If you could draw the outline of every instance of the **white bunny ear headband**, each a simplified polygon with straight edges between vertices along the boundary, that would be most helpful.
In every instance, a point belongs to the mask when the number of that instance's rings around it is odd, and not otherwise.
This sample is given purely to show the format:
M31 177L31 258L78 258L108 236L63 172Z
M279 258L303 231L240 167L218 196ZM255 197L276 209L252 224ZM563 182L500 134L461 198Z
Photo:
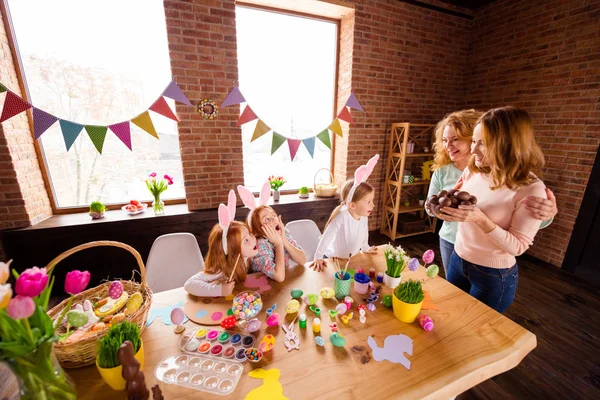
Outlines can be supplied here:
M222 248L226 256L227 254L228 250L227 236L230 223L234 220L236 212L236 199L235 192L232 190L229 191L227 206L221 203L218 209L218 216L219 224L222 230Z
M251 191L245 187L241 185L237 185L238 193L244 205L250 209L247 219L249 225L250 224L251 216L253 211L258 207L262 205L267 205L270 195L270 185L268 179L262 186L258 200L256 199Z
M359 185L367 180L372 173L379 159L379 154L377 154L368 161L366 165L362 165L355 171L354 178L354 182L349 192L346 200L346 204L350 203L352 200L356 189Z

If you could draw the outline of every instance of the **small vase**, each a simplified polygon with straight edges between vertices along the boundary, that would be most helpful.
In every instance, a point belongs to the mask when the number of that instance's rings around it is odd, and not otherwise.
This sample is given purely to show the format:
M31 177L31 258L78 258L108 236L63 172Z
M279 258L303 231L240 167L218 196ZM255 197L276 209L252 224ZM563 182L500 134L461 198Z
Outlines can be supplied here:
M155 215L164 215L164 208L165 206L163 201L161 200L159 194L157 197L156 195L152 204L153 211Z
M393 300L392 301L394 315L401 321L406 323L410 323L414 322L420 311L423 301L416 304L412 304L406 303L400 300L394 295L392 295Z
M30 400L39 399L76 400L76 392L74 383L61 367L56 358L53 352L53 343L49 342L45 342L32 352L26 356L15 359L6 360L9 367L18 379L20 386L20 399Z
M278 190L273 190L273 200L277 202L278 201L280 200L280 191Z
M387 272L384 272L383 282L385 286L389 288L394 289L400 284L402 278L401 274L399 277L392 277L387 274Z
M100 219L104 218L104 212L91 212L91 210L89 214L92 218L93 219Z

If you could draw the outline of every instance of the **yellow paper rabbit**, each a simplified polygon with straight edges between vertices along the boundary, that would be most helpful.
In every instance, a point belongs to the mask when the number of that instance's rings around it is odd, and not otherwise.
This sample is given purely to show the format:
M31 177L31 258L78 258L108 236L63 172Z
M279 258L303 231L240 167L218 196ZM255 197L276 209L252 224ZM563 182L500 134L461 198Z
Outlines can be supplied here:
M250 377L259 379L263 379L263 385L249 392L245 399L246 400L288 400L288 398L283 395L283 388L279 381L280 375L280 370L275 368L267 370L260 368L249 372Z

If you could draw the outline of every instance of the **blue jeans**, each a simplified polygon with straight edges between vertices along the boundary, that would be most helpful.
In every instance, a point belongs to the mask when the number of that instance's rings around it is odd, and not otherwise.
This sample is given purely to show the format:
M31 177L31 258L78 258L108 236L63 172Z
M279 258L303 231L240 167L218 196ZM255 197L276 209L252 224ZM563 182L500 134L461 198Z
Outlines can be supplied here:
M447 279L448 274L448 270L450 262L450 258L454 250L454 244L447 241L441 238L440 237L439 242L440 252L441 254L443 265L444 270L446 278Z
M450 259L450 264L448 268L447 280L451 283L500 313L504 312L513 302L517 288L518 282L518 265L516 264L509 268L501 269L491 268L474 264L463 259L453 252Z

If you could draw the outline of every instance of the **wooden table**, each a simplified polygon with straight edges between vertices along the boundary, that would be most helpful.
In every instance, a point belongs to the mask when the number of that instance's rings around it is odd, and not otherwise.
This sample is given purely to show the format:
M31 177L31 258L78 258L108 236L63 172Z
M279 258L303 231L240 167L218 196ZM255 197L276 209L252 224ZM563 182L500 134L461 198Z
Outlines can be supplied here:
M367 324L361 324L354 306L355 316L347 326L339 321L339 331L348 340L344 348L335 348L328 340L330 332L328 310L334 308L337 302L320 298L318 304L322 311L321 335L327 340L324 348L315 344L311 325L313 314L302 305L300 310L308 315L307 329L301 329L295 323L295 330L300 336L300 350L288 353L283 344L284 332L280 329L274 332L278 342L259 364L244 363L244 373L230 398L242 399L253 389L262 385L262 380L248 377L247 373L254 368L279 368L284 395L290 399L437 399L452 398L483 381L517 366L522 359L536 347L536 336L439 277L431 279L426 277L424 267L415 272L405 271L402 278L424 279L424 288L430 293L439 311L429 310L425 311L434 321L435 326L432 332L424 332L417 323L407 324L396 319L391 310L378 303L375 312L367 312ZM272 289L262 295L265 309L277 302L277 312L283 315L286 302L290 300L290 290L297 287L308 293L318 293L323 286L333 287L333 268L330 264L326 272L318 273L302 266L289 268L285 283L270 282ZM410 370L388 361L361 363L360 356L351 350L354 345L364 346L368 351L367 337L372 335L381 347L385 337L394 334L405 334L413 339L414 347ZM162 358L179 353L178 342L180 336L173 333L173 328L157 320L142 333L145 350L145 377L149 387L157 383L153 371ZM86 399L126 398L124 392L113 392L102 380L95 366L67 371L77 383L78 398ZM166 399L223 398L194 390L158 382ZM359 255L352 258L350 268L363 267L367 272L371 266L382 272L386 266L382 247L377 255ZM173 304L187 298L186 292L180 288L153 295L155 304ZM363 296L356 295L352 289L351 296L360 301ZM258 340L263 336L266 325L262 325ZM190 321L186 323L188 329L197 326ZM391 289L383 288L383 294L391 294ZM261 313L260 319L264 321L265 314Z

